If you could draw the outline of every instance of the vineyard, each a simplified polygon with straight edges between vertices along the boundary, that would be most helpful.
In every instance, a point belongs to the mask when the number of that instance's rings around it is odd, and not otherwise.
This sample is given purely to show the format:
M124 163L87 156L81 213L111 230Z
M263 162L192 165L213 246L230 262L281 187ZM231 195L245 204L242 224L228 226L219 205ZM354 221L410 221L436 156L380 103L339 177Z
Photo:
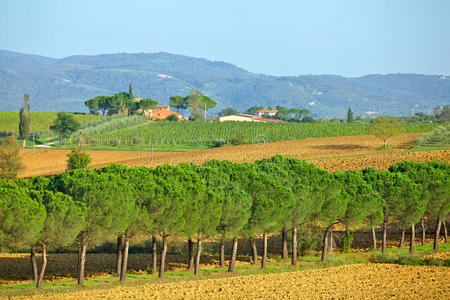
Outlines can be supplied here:
M143 143L157 145L194 145L205 144L209 145L234 144L251 144L312 138L346 136L351 136L369 134L369 125L365 123L283 123L239 122L179 122L160 121L156 122L149 122L130 127L98 134L92 129L92 134L83 132L86 142L92 144L106 144L113 140L121 144ZM434 129L437 124L421 123L406 124L404 133L428 132Z

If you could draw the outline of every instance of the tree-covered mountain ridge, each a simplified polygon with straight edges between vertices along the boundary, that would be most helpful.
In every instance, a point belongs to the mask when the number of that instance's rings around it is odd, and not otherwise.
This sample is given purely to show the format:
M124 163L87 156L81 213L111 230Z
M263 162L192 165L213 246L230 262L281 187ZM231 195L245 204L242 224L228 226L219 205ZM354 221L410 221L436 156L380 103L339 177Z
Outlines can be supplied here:
M448 105L450 101L450 77L441 75L403 74L369 75L351 78L335 75L322 75L274 76L252 73L229 63L166 53L143 53L131 54L125 53L94 55L78 55L57 59L40 56L0 50L0 110L19 110L23 103L23 94L28 93L30 97L31 109L35 111L87 111L83 101L99 95L108 95L127 90L129 83L133 86L134 95L157 100L161 104L168 104L170 95L187 95L192 88L199 89L218 102L217 107L209 112L213 114L228 106L243 111L252 106L272 106L281 105L289 107L308 108L315 117L344 116L349 105L357 115L380 114L405 115L420 111L431 112L435 106Z

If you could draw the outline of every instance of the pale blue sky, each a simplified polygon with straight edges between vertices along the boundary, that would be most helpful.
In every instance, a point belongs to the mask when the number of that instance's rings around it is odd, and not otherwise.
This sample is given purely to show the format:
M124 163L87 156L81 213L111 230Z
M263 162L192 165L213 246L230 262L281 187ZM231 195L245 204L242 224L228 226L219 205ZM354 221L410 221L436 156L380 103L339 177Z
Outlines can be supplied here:
M225 1L203 0L126 1L100 0L59 0L0 0L0 49L36 54L58 58L78 54L95 54L125 52L168 52L229 62L253 72L277 75L320 74L337 74L347 76L358 76L363 74L408 72L450 75L450 0L360 0L356 1L336 0L293 1L283 0L229 0Z

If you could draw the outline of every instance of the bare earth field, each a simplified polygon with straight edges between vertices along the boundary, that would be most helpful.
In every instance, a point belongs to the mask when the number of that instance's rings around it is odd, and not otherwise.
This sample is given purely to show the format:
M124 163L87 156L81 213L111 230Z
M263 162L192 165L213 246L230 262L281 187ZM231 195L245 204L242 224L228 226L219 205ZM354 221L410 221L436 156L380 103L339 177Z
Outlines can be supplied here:
M448 268L424 266L404 266L384 264L359 264L296 272L273 274L255 275L240 277L201 280L122 287L112 289L84 291L66 294L52 295L37 295L26 299L146 299L338 299L448 299L450 288L450 272Z
M92 163L89 167L101 167L112 163L125 164L131 166L146 166L153 167L164 163L177 164L183 162L191 162L200 164L212 159L229 160L236 162L252 161L273 156L277 154L282 154L287 156L310 161L320 167L330 171L351 169L356 170L368 167L374 167L378 169L386 169L393 163L406 160L425 161L437 160L450 162L450 150L442 150L404 153L404 151L412 146L412 142L421 133L412 133L408 134L402 134L390 141L392 149L384 150L377 150L383 143L372 136L359 136L320 138L235 146L185 152L143 152L121 151L86 151L92 156ZM21 152L22 160L25 166L25 171L19 176L26 177L56 174L65 171L68 150L26 149Z

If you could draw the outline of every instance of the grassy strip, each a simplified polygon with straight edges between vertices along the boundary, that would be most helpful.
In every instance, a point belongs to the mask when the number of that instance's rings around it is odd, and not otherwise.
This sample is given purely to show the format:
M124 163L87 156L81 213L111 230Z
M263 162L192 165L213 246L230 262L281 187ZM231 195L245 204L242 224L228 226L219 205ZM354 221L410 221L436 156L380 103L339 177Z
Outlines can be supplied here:
M86 290L103 289L108 289L123 286L134 286L142 284L151 284L193 280L198 280L244 276L263 274L271 274L323 268L344 265L366 263L394 263L408 265L437 265L448 266L449 260L430 259L425 257L436 253L432 251L432 245L416 246L416 251L414 255L410 255L407 248L397 249L388 249L387 255L382 255L378 252L361 252L341 253L337 252L330 255L326 264L321 264L319 255L299 257L297 267L292 267L288 258L283 260L278 257L272 257L273 262L267 263L266 267L263 271L259 265L244 264L236 266L234 273L228 273L226 268L220 268L218 267L201 269L199 275L195 276L192 271L175 271L167 272L165 279L159 279L157 274L131 274L127 275L127 281L123 283L119 281L117 276L109 275L85 280L84 286L78 286L76 280L50 281L44 282L42 289L36 290L32 282L17 284L0 286L0 297L25 296L37 294L48 294L67 293ZM450 251L450 244L441 244L441 252L446 252Z

